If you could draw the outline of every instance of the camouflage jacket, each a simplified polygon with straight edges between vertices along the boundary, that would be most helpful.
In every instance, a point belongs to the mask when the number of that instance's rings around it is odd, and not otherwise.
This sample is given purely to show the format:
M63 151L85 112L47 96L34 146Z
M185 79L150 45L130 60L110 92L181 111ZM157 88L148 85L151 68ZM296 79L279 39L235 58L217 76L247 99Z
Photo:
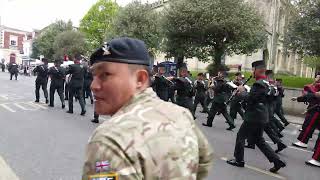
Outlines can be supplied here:
M190 112L186 109L170 103L160 100L152 90L153 89L149 88L143 92L134 96L130 102L119 110L110 120L106 121L97 128L90 139L87 148L82 180L96 179L92 177L104 177L103 175L107 173L117 174L119 180L125 180L182 179L203 179L207 174L212 162L213 154L206 138L194 122L193 118Z

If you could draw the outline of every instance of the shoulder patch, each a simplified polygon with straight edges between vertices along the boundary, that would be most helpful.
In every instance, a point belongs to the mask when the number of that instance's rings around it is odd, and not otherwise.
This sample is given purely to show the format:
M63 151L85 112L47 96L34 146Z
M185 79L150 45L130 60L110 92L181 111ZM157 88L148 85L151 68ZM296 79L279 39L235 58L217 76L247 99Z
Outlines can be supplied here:
M118 174L116 173L110 173L106 174L99 174L91 175L89 176L89 180L118 180Z

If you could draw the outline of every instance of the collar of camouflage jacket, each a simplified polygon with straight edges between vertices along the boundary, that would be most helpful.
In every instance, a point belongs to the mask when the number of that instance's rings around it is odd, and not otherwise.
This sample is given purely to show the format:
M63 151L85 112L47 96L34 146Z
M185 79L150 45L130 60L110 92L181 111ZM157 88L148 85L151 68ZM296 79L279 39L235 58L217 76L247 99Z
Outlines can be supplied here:
M151 87L150 87L146 89L145 90L134 95L128 103L127 103L115 113L112 117L116 117L121 115L130 111L135 107L153 99L157 99L158 97Z

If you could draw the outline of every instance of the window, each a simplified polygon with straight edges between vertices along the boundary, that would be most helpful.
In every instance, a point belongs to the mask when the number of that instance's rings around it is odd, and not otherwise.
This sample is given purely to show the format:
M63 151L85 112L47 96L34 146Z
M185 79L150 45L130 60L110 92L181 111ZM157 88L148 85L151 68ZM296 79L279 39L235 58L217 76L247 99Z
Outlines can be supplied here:
M18 38L17 36L10 35L10 46L17 46Z
M11 40L10 43L11 46L16 46L16 44L17 44L15 40Z

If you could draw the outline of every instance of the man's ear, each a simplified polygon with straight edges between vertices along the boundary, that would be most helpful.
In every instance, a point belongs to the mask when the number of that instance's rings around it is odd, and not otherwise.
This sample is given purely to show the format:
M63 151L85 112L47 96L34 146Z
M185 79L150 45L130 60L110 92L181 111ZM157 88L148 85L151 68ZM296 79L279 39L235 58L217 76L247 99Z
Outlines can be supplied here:
M148 85L149 81L149 75L147 71L145 70L139 70L136 72L137 80L137 87L140 88L144 86Z

